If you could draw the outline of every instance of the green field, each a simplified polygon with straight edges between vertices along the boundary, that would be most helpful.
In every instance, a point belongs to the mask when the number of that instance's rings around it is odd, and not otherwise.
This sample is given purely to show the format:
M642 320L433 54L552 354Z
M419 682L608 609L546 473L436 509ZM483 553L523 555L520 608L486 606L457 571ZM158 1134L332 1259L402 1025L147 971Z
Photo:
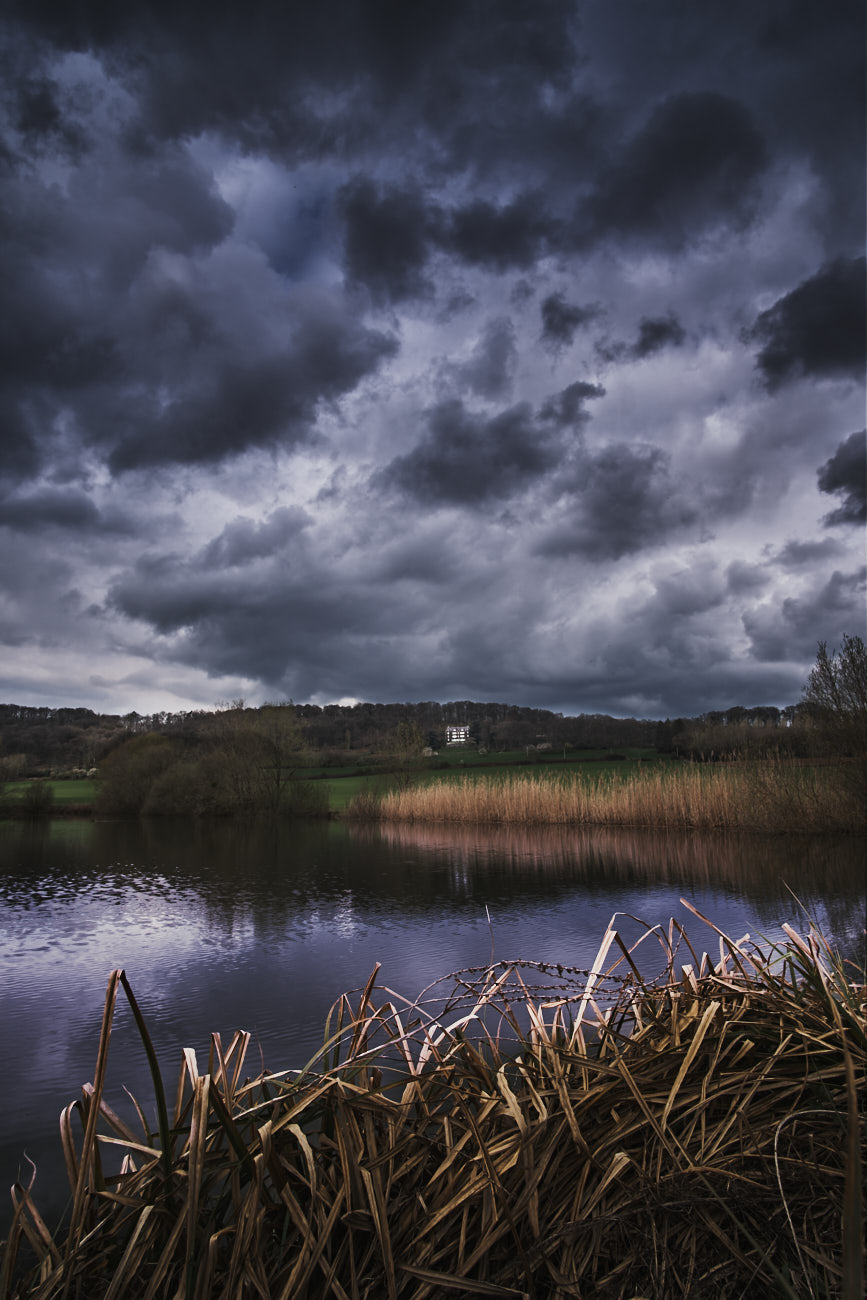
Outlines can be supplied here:
M546 751L528 756L525 750L480 755L475 750L455 748L441 751L436 758L422 760L422 765L405 774L385 770L387 759L333 767L311 765L299 770L298 777L324 785L328 792L330 809L334 813L341 814L357 794L370 791L380 795L408 780L418 784L436 780L457 780L502 775L512 770L535 779L545 779L546 775L575 772L591 781L609 772L622 773L634 770L637 762L649 767L668 762L652 749L629 748L618 751L622 758L609 758L603 750L568 751L565 762L561 751ZM97 780L88 778L44 780L54 793L54 805L58 810L94 804L97 792ZM22 799L32 781L26 779L9 782L3 792L2 799L14 802Z
M94 779L82 778L78 779L45 780L45 784L52 788L55 805L59 807L82 804L91 804L96 796L97 783ZM31 784L31 780L20 780L7 783L2 797L13 800L21 799Z

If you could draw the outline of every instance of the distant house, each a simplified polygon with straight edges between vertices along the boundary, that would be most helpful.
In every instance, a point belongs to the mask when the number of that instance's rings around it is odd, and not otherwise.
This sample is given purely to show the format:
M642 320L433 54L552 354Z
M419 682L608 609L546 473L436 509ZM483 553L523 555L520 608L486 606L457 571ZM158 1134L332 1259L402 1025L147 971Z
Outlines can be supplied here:
M469 737L470 729L469 725L450 725L446 727L446 745L457 745L469 742Z

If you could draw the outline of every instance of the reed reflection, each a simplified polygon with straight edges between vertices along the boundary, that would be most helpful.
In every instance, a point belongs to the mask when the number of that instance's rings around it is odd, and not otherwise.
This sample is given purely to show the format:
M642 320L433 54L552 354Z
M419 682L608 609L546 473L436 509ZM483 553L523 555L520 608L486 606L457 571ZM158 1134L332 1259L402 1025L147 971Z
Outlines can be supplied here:
M369 844L380 842L394 852L448 858L455 890L468 889L479 872L490 872L494 863L496 872L526 878L535 874L544 879L547 889L575 885L592 892L675 884L693 895L696 890L725 891L749 901L757 922L775 928L786 917L804 923L802 908L821 917L834 940L848 956L864 964L864 867L867 842L863 836L782 836L660 832L640 829L596 827L514 827L388 822L354 827L353 836Z
M619 884L657 880L687 884L726 885L744 895L777 898L789 895L783 882L792 889L848 891L862 883L866 840L856 836L811 836L783 837L661 832L629 828L583 827L577 828L438 825L393 822L352 828L354 838L370 843L378 841L405 852L448 853L454 861L468 867L493 859L520 872L530 867L550 873L567 873L571 879L594 884L599 878Z

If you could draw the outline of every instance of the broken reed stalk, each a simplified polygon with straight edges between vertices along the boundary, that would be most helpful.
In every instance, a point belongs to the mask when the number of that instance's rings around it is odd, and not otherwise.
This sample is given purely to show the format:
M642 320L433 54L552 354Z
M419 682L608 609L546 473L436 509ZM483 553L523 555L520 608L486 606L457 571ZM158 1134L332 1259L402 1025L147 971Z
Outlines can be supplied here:
M614 925L614 917L590 971L518 961L451 976L411 1003L375 984L376 969L355 1008L344 995L332 1010L322 1051L306 1070L241 1080L250 1035L238 1033L226 1049L214 1033L206 1074L186 1048L173 1110L137 1135L103 1101L99 1084L63 1113L62 1134L75 1200L66 1241L54 1239L36 1209L31 1187L13 1187L14 1219L0 1267L0 1297L133 1297L203 1300L209 1296L418 1300L449 1295L519 1297L745 1295L859 1297L862 1293L861 1115L867 1033L864 984L851 984L821 937L789 931L786 949L733 940L714 928L719 959L698 955L677 923L650 929L628 949ZM98 1059L103 1074L115 992L132 992L120 971L112 973ZM656 981L640 974L641 945L659 941L666 969ZM119 1174L103 1174L99 1147L123 1153ZM24 1274L20 1262L26 1242L38 1261ZM70 1121L77 1111L85 1133L76 1145Z
M348 807L349 816L377 816L385 820L477 824L542 824L639 826L666 829L715 829L757 831L864 830L864 803L852 785L840 781L833 767L808 767L772 758L749 763L691 764L602 775L595 780L576 774L557 774L481 777L435 781L385 793L376 809Z

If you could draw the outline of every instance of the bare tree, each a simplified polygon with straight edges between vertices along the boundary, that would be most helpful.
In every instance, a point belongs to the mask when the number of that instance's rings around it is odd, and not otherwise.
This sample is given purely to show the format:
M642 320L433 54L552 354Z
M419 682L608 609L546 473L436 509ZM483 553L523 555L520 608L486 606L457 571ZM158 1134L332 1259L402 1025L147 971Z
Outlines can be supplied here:
M291 783L296 777L298 767L306 751L300 723L293 705L289 703L264 704L255 714L252 720L252 733L258 754L262 804L274 811L279 811L284 803Z
M817 659L803 692L804 702L811 707L819 731L833 752L856 760L858 780L863 783L867 777L867 649L861 637L844 635L842 649L828 652L826 642L818 643Z
M392 782L397 788L406 788L414 783L419 770L424 766L422 754L424 742L419 726L415 721L401 720L387 737L384 747L386 760L393 769Z
M305 751L301 727L294 706L290 703L266 704L257 709L247 708L243 700L238 700L219 710L215 720L218 745L230 766L238 807L263 808L278 812L283 805Z

